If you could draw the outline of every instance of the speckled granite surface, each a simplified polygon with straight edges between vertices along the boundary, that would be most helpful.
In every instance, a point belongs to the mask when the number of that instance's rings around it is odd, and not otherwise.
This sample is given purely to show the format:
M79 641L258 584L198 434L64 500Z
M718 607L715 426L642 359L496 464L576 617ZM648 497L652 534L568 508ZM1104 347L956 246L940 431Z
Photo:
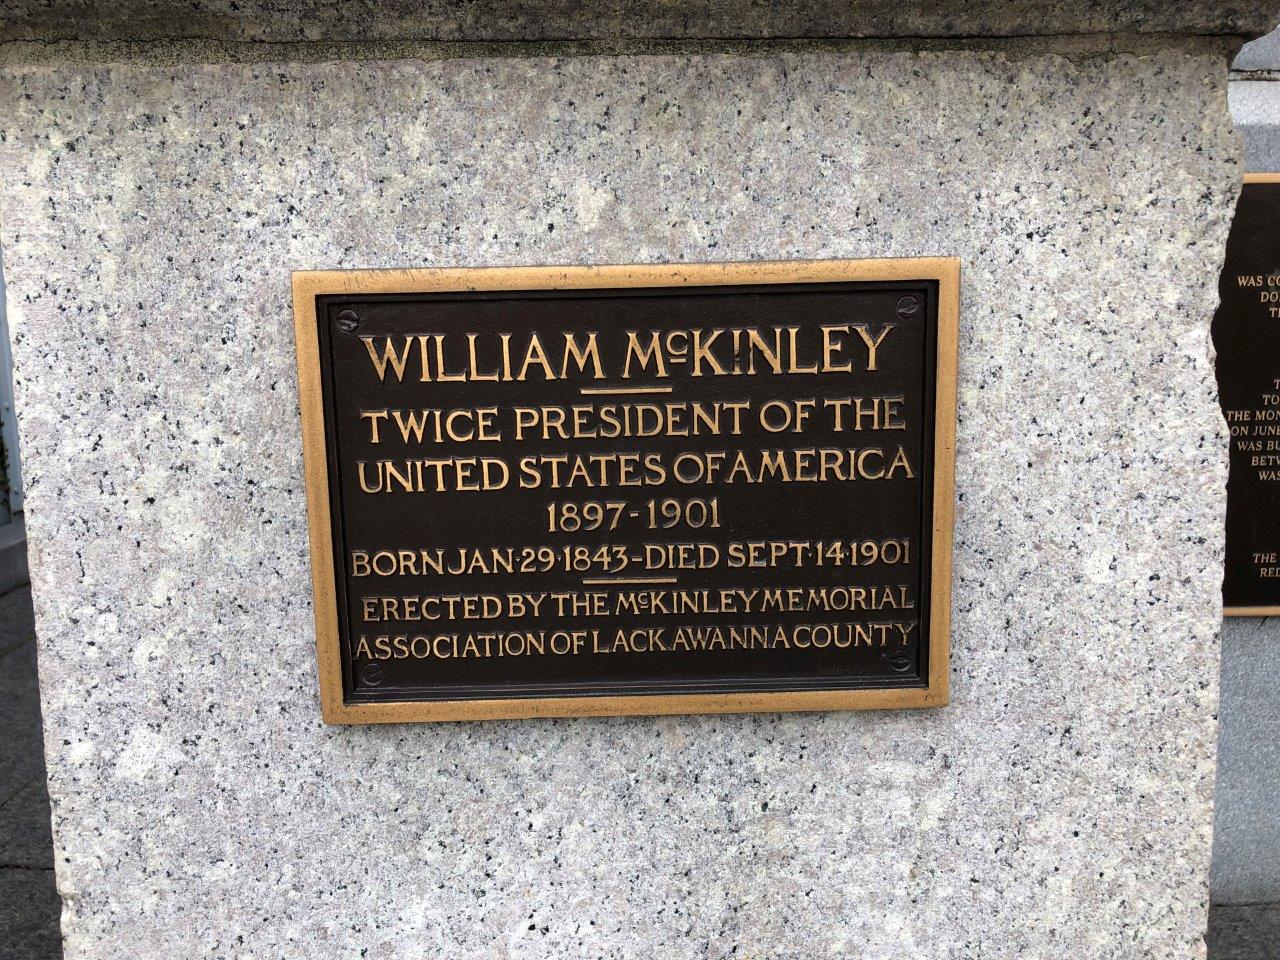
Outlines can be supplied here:
M20 68L1 75L0 220L10 291L58 871L69 960L125 957L448 958L1129 958L1201 956L1209 856L1224 444L1206 335L1239 170L1220 54L1064 57L868 51L860 53L192 67ZM925 255L963 257L952 707L936 712L589 720L338 729L319 723L288 277L297 268Z
M1172 4L1161 0L969 0L960 3L925 0L810 0L804 3L783 3L772 0L598 0L589 4L563 0L493 0L483 3L451 0L0 0L0 39L75 39L210 38L268 41L339 39L513 40L655 38L922 37L993 37L1118 32L1259 35L1274 25L1273 9L1255 0L1191 0Z

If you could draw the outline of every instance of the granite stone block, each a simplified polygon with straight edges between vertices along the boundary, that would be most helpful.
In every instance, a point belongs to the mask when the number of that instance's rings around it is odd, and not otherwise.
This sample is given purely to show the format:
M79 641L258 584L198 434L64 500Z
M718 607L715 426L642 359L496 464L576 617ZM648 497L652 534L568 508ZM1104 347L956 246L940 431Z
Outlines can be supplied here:
M1203 956L1213 778L1225 441L1206 335L1240 168L1219 48L1029 57L979 49L168 66L36 64L0 74L0 229L10 301L56 853L68 960L138 957L598 958L1179 958ZM736 260L953 254L963 259L952 706L930 712L641 718L334 728L319 721L288 272L316 268Z

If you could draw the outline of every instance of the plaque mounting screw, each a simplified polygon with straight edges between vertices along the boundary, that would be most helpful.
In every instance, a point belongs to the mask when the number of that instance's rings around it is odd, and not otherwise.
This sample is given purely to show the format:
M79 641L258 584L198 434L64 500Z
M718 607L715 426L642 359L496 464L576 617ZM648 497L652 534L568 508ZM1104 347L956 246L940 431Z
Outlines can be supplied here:
M908 295L899 299L896 306L896 311L897 315L900 319L907 320L914 318L917 314L919 310L919 302L916 297Z
M908 651L900 649L892 653L889 658L889 663L893 669L900 672L904 672L910 668L912 664L912 657Z
M346 333L351 334L355 332L358 327L360 320L359 316L352 310L347 309L340 312L336 319L337 326Z
M368 663L362 669L360 675L362 683L371 686L376 686L381 685L383 678L383 672L381 666L375 663Z

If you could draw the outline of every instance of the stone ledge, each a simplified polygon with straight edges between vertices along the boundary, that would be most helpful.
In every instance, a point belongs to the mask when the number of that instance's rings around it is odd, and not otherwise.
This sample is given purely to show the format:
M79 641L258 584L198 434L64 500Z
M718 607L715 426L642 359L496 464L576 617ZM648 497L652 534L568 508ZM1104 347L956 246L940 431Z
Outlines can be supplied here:
M821 0L807 5L748 0L650 0L640 3L606 0L592 6L553 0L502 0L484 5L446 2L394 3L387 0L335 3L324 0L127 0L117 3L78 0L8 1L0 4L0 40L80 40L209 39L257 42L336 40L539 40L859 38L988 38L1120 33L1170 33L1250 37L1266 33L1280 18L1280 5L1239 0L1167 4L1152 0L1027 0L933 3L922 0Z

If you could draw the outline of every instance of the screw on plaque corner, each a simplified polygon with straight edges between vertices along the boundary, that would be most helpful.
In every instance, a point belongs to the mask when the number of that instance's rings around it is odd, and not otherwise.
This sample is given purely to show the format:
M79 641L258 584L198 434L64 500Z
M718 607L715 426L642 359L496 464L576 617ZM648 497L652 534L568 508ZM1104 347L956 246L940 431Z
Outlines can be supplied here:
M344 332L350 334L354 333L358 328L360 321L359 316L352 310L347 309L340 312L336 318L336 325Z
M890 666L895 670L899 672L904 672L911 668L913 664L913 656L906 650L900 649L895 651L890 655L889 660Z
M898 317L903 320L909 320L914 318L918 314L920 306L918 299L914 296L907 295L899 299L896 306L896 312Z
M378 686L382 684L384 678L382 667L375 663L369 663L362 668L360 674L361 682L366 685L371 686Z

